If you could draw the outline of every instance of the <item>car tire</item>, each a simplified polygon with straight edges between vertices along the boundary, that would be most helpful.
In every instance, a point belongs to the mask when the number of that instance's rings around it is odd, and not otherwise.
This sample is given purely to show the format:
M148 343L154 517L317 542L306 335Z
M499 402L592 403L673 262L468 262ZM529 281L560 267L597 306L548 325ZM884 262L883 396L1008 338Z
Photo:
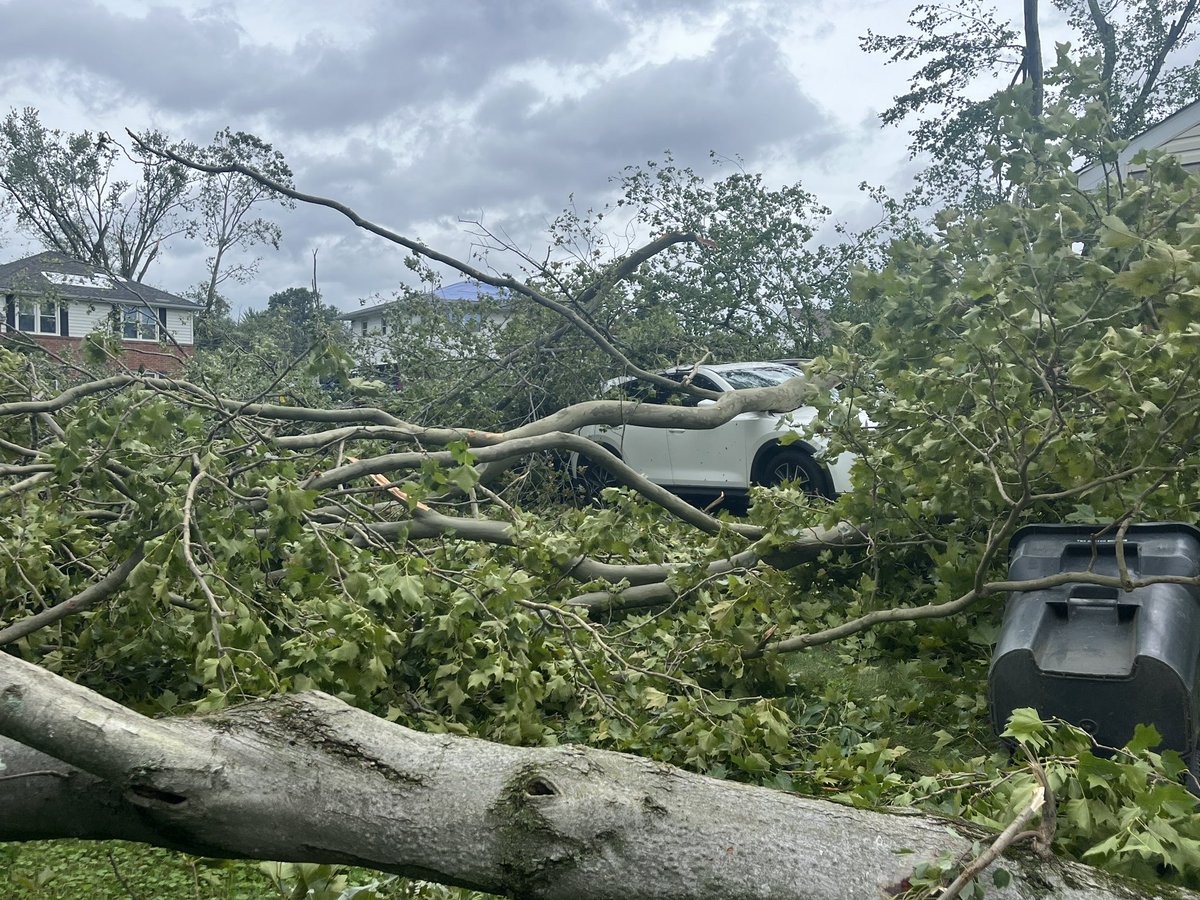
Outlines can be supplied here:
M797 448L781 448L769 457L762 466L757 480L762 486L773 487L790 483L800 488L812 497L827 497L824 472L811 454Z

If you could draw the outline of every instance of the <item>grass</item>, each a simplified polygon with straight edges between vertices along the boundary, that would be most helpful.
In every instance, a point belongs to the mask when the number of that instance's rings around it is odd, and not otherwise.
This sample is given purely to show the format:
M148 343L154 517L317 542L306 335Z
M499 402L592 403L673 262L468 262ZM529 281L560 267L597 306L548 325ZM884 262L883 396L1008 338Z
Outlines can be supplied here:
M0 844L0 896L8 900L261 900L275 898L306 898L310 900L336 900L346 886L359 886L384 881L377 889L360 892L356 900L485 900L486 895L386 876L370 870L328 866L284 867L285 889L281 891L257 862L208 859L127 842L89 842L67 840ZM294 889L306 874L309 891ZM343 876L336 883L329 876Z
M885 738L893 745L902 744L910 750L901 765L915 776L938 770L950 755L966 758L996 752L1000 745L989 720L986 695L990 642L1000 614L981 614L974 624L942 622L923 625L920 631L899 625L888 634L868 635L852 650L842 643L812 648L788 659L794 693L810 706L816 701L829 708L829 717L839 731L848 732L847 742Z
M0 896L17 900L140 900L186 898L190 900L251 900L280 896L269 879L254 863L208 860L147 846L122 842L47 841L0 845Z

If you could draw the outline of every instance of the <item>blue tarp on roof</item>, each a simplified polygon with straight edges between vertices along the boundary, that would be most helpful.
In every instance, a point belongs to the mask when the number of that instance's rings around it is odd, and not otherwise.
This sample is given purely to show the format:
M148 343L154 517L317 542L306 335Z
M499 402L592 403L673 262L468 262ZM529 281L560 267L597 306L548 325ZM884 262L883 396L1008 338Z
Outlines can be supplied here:
M463 281L443 287L431 292L432 296L440 299L473 302L477 302L482 298L505 298L508 294L508 290L473 281Z
M506 289L471 281L462 281L429 292L428 296L452 303L478 303L482 299L494 299L499 301L503 307L511 297L511 292ZM341 314L338 319L354 322L380 315L385 311L392 308L402 301L394 300Z

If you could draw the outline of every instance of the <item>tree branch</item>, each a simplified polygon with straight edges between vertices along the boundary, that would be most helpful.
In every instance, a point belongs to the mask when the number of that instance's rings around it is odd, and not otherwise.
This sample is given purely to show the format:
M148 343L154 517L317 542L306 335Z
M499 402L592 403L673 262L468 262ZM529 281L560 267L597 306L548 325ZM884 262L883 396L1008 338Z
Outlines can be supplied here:
M1042 590L1070 583L1094 584L1126 591L1158 584L1200 585L1200 576L1159 575L1125 581L1119 576L1109 576L1088 572L1062 572L1050 576L1022 581L1004 581L984 583L953 600L938 604L877 610L841 624L821 631L781 640L748 654L748 659L769 653L793 652L838 640L885 623L943 618L962 612L981 599L1001 593Z
M72 597L50 608L21 620L0 631L0 646L14 642L68 616L91 608L119 590L134 569L144 559L144 546L139 546L129 557L99 581L89 586Z
M421 257L443 264L460 272L469 278L523 296L563 317L621 366L622 370L661 387L677 387L669 379L636 366L599 330L574 309L511 277L494 275L396 232L365 218L346 205L330 198L305 193L240 163L208 164L187 158L168 148L149 145L127 130L142 151L172 160L193 169L211 174L236 173L241 174L290 199L331 209L348 218L354 225L400 246ZM615 277L625 277L644 261L674 244L699 241L699 237L694 233L671 232L661 236L613 265L601 276L600 281ZM693 388L695 395L716 399L717 393Z
M11 774L50 769L68 776L0 782L0 840L73 836L130 837L210 856L353 864L509 896L587 900L617 896L638 900L708 896L825 900L880 896L917 859L967 854L979 831L951 820L868 811L702 776L640 758L582 747L518 748L447 734L427 735L392 724L321 693L277 697L199 719L151 720L16 658L0 653L0 733L25 746L10 756L11 743L0 743ZM1018 857L1009 864L1015 880L996 896L1010 900L1052 895L1068 900L1148 896L1147 889L1074 863ZM58 802L37 804L32 787ZM1196 897L1172 888L1171 897Z
M1177 20L1171 26L1162 44L1149 63L1139 94L1130 108L1126 128L1131 134L1141 130L1141 126L1149 99L1153 91L1165 60L1186 30L1196 10L1198 0L1188 0Z

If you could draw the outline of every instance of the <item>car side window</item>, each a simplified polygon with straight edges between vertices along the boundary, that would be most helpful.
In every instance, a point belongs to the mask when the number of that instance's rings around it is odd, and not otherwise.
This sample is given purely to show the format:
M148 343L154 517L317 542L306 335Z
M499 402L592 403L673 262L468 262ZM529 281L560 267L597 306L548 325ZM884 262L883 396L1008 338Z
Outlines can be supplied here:
M702 398L690 393L680 391L672 393L671 403L688 407L696 407ZM707 376L699 373L689 381L694 387L720 393L723 389ZM687 373L672 373L667 376L674 380L682 382Z
M617 400L638 403L658 403L663 402L660 396L660 389L654 385L638 379L630 379L614 385L605 392L604 399Z

